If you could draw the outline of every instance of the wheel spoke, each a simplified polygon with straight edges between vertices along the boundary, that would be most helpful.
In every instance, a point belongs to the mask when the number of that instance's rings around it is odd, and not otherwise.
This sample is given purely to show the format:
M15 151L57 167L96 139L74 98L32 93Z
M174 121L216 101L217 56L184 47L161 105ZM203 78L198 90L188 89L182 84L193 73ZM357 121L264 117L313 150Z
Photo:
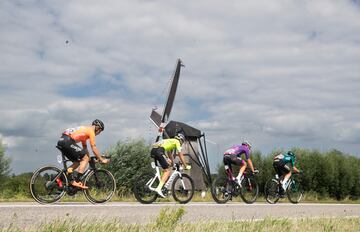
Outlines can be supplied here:
M279 184L277 180L275 179L271 179L266 183L265 188L265 198L267 202L271 204L275 204L279 199Z
M136 182L134 183L133 192L136 199L141 203L145 204L149 204L155 201L158 196L157 193L151 190L149 185L152 183L152 187L154 187L158 186L159 182L157 178L152 182L154 175L155 174L149 173L143 175L136 179Z
M84 191L85 195L90 202L97 203L103 203L109 201L114 193L116 188L116 184L115 180L113 176L109 171L105 170L94 170L87 176L84 184L90 188Z
M255 202L258 196L258 186L254 178L252 177L246 177L241 181L241 185L242 187L240 191L240 195L244 202L250 204Z
M288 190L287 188L287 193L289 201L295 204L299 203L301 201L303 194L303 190L301 184L297 181L292 180L289 185Z
M66 185L67 179L63 172L59 168L51 166L46 166L35 171L31 179L30 184L30 190L33 197L37 202L42 203L53 203L59 200L64 196L65 192L64 186ZM60 178L61 184L55 180Z
M226 177L222 177L220 176L216 178L215 179L212 184L212 194L213 198L217 203L222 204L227 202L231 197L231 191L229 183Z
M187 174L182 174L182 178L181 179L178 175L175 179L172 185L172 192L174 199L180 203L184 204L188 202L192 199L194 192L194 185L193 181L190 176L186 175Z

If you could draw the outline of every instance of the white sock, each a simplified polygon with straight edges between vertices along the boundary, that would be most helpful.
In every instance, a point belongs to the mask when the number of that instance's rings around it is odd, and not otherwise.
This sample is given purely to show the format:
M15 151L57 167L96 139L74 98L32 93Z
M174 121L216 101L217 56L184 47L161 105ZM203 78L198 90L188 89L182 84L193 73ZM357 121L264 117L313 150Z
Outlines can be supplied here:
M242 178L242 174L238 174L238 176L236 178L239 182Z
M288 179L284 179L282 183L282 186L285 191L286 187L286 186Z

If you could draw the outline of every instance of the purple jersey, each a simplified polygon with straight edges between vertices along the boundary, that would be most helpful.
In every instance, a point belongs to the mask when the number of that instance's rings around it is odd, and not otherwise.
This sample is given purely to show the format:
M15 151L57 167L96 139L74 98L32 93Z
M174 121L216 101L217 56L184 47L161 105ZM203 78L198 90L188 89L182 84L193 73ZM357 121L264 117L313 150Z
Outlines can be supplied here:
M245 155L246 160L250 158L250 151L248 147L249 146L243 145L235 145L231 147L224 152L224 155L235 155L239 157L244 153Z

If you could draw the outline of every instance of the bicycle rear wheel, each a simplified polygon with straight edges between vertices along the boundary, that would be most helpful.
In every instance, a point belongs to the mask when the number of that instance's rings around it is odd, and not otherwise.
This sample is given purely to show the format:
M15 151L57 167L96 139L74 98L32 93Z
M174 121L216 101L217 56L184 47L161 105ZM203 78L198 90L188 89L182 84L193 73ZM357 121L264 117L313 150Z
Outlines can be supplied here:
M211 190L212 196L216 203L223 204L230 200L231 196L231 191L230 193L231 188L230 184L227 178L225 177L219 176L213 181Z
M300 202L302 198L303 194L303 189L300 183L297 181L292 180L287 189L287 194L288 198L291 203L296 204Z
M87 199L92 203L104 203L110 200L112 197L116 189L116 183L114 178L112 174L107 170L92 170L86 177L84 183L85 185L89 187L88 189L84 190L84 194Z
M59 201L65 194L65 187L68 183L67 177L63 171L58 168L54 166L45 166L35 171L31 178L30 183L30 191L32 196L38 203L45 204L53 203Z
M265 198L268 203L273 204L277 203L279 199L279 182L275 179L271 179L267 181L265 185Z
M138 201L143 204L150 204L156 200L158 196L158 194L154 191L150 189L150 186L151 182L155 177L153 173L146 173L137 178L136 179L133 188L133 192L136 199ZM159 183L159 180L156 178L152 186L156 187Z
M182 174L182 177L178 176L175 178L172 184L172 195L174 199L178 202L182 204L185 204L189 202L192 198L194 194L194 184L192 178L186 174Z
M245 203L250 204L254 203L256 200L258 196L259 190L258 185L254 177L250 176L251 177L246 177L242 179L241 183L240 196Z

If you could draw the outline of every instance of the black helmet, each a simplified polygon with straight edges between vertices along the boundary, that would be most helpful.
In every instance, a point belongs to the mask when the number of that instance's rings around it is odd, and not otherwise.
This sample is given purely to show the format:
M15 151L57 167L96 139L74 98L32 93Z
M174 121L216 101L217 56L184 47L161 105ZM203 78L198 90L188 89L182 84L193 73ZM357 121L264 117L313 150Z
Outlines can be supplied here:
M95 119L92 123L92 125L98 126L103 132L104 129L104 124L101 120L97 119Z
M175 138L176 139L177 139L183 143L185 140L185 136L182 134L180 133L176 135Z
M288 155L293 157L296 158L295 152L294 154L292 151L288 151L287 153Z

